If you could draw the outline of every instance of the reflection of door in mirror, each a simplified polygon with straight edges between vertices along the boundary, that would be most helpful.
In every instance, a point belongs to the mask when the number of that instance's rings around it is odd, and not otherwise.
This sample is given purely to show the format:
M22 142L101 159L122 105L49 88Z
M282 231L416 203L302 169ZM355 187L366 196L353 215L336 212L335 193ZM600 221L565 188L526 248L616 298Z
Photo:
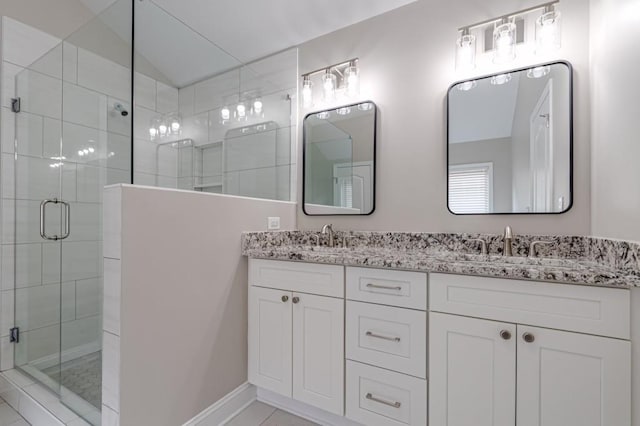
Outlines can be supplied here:
M342 207L355 209L361 213L370 211L372 207L371 191L367 190L372 186L373 172L373 165L372 161L367 161L363 162L359 162L339 164L334 164L334 205Z
M534 108L530 118L530 130L531 134L530 143L531 152L530 157L531 183L531 207L533 212L549 212L553 210L553 138L551 130L552 118L552 108L551 104L552 94L552 84L553 80L550 79L547 84Z

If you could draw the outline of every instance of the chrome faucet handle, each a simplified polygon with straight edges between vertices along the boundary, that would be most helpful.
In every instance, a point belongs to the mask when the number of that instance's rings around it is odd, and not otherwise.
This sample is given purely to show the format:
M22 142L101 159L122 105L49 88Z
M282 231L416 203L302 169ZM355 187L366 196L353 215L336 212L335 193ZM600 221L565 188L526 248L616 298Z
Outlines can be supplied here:
M504 233L504 238L503 255L508 257L513 256L512 246L513 232L511 227L506 225Z
M476 239L471 239L468 241L473 242L480 242L481 252L482 255L486 255L488 254L488 250L487 243L486 241L480 238L474 238Z
M537 258L536 249L539 245L548 244L553 244L553 242L547 241L535 240L530 243L528 258Z
M320 235L313 235L313 236L316 240L316 247L319 247L320 245Z
M356 236L352 235L344 235L342 238L342 247L344 248L348 248L348 241L353 239L357 238Z

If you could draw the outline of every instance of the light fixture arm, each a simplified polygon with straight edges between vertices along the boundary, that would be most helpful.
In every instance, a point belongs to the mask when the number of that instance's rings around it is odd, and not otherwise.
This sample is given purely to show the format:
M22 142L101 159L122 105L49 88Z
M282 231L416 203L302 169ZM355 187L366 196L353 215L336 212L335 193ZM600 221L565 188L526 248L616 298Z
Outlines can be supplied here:
M561 0L556 0L528 8L523 9L511 14L503 16L499 18L494 18L475 23L474 24L459 28L458 31L464 31L465 29L468 31L491 23L495 23L501 21L505 19L509 19L537 10L543 10L546 12L548 7L550 12Z

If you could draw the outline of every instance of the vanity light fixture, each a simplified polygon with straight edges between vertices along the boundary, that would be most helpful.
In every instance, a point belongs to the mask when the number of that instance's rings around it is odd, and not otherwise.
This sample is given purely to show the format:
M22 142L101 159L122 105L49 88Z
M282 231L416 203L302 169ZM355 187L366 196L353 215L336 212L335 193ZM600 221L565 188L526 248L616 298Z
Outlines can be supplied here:
M149 136L151 141L153 141L174 136L179 136L182 132L182 117L178 112L159 116L152 119L149 128Z
M490 82L493 85L502 85L508 83L511 79L512 78L510 73L505 73L507 74L501 74L495 75L491 77Z
M368 111L372 109L373 108L373 104L370 102L366 102L358 104L358 109L362 111Z
M338 108L336 112L340 115L347 115L351 113L351 108L349 107L340 107L342 108Z
M536 43L536 54L545 54L553 51L559 49L561 45L560 32L561 17L560 12L555 10L555 4L551 4L544 7L543 13L536 21L535 31Z
M259 97L253 100L253 114L257 116L261 116L262 114L263 107L263 103L261 99Z
M235 116L238 122L239 121L246 121L247 117L247 113L245 104L241 102L236 105Z
M323 111L316 114L316 118L323 120L328 119L330 116L330 112L328 111Z
M322 92L322 100L326 103L330 103L336 100L337 94L349 97L355 97L359 95L360 91L360 69L358 65L358 58L343 62L328 67L316 70L302 75L302 104L303 108L311 108L314 104L313 80L315 76L322 75L316 79Z
M550 72L550 66L541 66L537 67L531 68L527 70L527 77L530 78L535 79L543 77L549 74Z
M469 27L460 30L461 32L459 37L456 42L456 69L463 70L469 70L475 68L476 44L476 37L470 34Z
M493 38L493 43L494 55L493 59L494 63L500 63L500 64L509 62L515 59L516 33L516 26L512 18L503 18L502 20L497 22L494 25Z
M226 124L230 119L231 114L230 110L228 106L224 106L220 111L220 120L222 124Z
M456 70L467 71L475 67L477 50L476 39L477 34L484 34L479 40L487 40L482 45L481 53L490 51L493 56L493 62L497 64L504 64L516 59L516 44L528 42L522 46L525 50L530 44L537 54L545 54L560 48L561 34L561 13L556 9L560 0L553 0L542 4L518 11L498 18L494 18L459 28L456 43ZM533 36L528 39L526 30L530 25L535 28L535 41Z

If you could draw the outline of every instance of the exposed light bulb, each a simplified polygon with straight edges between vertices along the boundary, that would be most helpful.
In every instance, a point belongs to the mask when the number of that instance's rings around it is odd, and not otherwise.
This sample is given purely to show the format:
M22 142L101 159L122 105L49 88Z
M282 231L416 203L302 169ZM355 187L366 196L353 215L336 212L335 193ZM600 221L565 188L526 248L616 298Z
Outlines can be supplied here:
M158 134L158 130L154 127L151 127L149 130L150 139L153 141L154 140L155 140Z
M263 103L260 98L258 98L254 100L253 105L253 110L255 114L260 115L262 112L263 107Z
M78 153L79 156L81 157L85 155L83 150L79 150Z
M310 77L306 76L303 78L302 95L303 107L308 108L312 107L313 103L313 92L312 88L313 84Z
M167 125L164 123L163 123L159 125L158 130L161 137L163 137L167 135L168 129Z
M510 21L496 26L494 30L494 57L493 59L495 63L502 63L512 61L515 57L516 31L516 25Z
M353 97L359 95L360 89L359 68L354 65L348 67L345 71L346 83L346 91L348 96Z
M246 110L246 106L242 103L239 103L236 107L236 119L239 121L245 121L247 118Z
M335 96L336 80L336 76L327 71L322 77L324 98L325 102L329 102L334 100Z
M96 150L92 147L89 147L88 149L89 153L94 153L95 151Z
M316 118L323 120L328 119L330 116L330 112L328 111L323 111L316 114Z
M230 118L230 109L226 106L225 106L221 109L220 114L220 116L221 120L226 121L228 121Z
M536 20L535 34L536 42L536 54L546 54L551 52L560 48L561 43L560 32L560 12L553 10L545 10L545 13Z
M179 121L175 120L171 122L171 130L173 133L177 133L180 131L181 125Z
M462 35L457 39L456 46L456 69L461 70L469 70L475 68L476 44L476 37L468 33L468 29L464 29Z

